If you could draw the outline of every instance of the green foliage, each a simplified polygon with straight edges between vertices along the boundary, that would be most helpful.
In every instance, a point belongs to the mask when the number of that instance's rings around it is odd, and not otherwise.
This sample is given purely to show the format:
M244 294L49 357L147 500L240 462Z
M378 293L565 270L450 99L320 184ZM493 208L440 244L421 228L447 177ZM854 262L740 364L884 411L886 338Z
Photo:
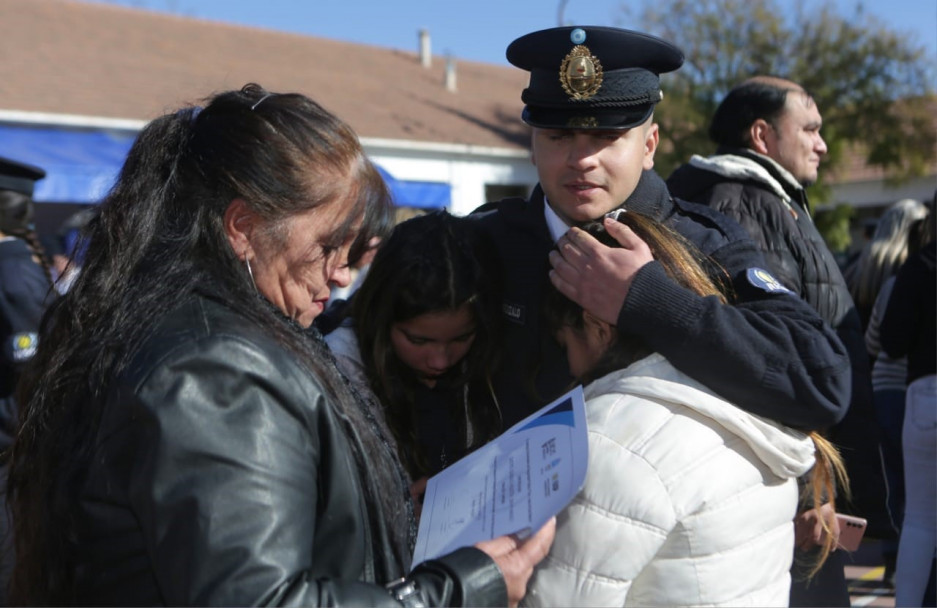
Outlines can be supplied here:
M664 77L665 100L655 113L664 139L655 166L664 177L694 154L710 155L716 148L707 135L708 122L719 102L733 86L752 76L762 74L780 76L802 84L813 95L824 118L823 135L830 150L820 171L820 182L810 190L816 204L829 201L830 189L822 184L825 174L843 164L845 150L857 149L866 154L867 163L885 168L887 179L894 183L927 173L937 156L936 99L932 86L937 67L924 48L904 33L892 31L857 5L853 14L839 15L832 0L827 0L809 12L800 1L788 17L776 0L645 0L633 25L624 25L652 33L679 44L688 60L680 70ZM623 15L633 17L631 9L624 5Z
M854 212L853 207L845 204L840 204L831 209L819 211L814 218L818 231L822 234L830 250L835 253L842 253L848 251L852 240L849 228L851 218Z

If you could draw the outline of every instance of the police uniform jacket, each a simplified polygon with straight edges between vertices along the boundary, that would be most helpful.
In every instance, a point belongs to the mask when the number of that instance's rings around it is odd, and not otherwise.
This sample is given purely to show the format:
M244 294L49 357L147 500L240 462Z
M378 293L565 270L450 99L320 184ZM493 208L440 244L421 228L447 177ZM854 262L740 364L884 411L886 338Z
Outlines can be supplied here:
M370 481L356 467L352 449L362 449L359 436L347 432L320 379L263 330L220 302L194 294L165 316L123 373L111 383L94 443L91 462L75 503L73 548L79 603L93 605L400 605L382 585L406 574L407 565L395 561L384 524L368 516L364 492ZM425 605L507 605L505 582L493 560L477 549L467 548L417 567L408 577L420 586L416 598ZM328 352L321 342L312 347Z
M744 409L796 428L814 429L831 425L844 416L849 400L849 362L841 342L815 311L765 274L766 262L739 225L706 207L672 198L657 173L645 170L633 194L621 206L629 211L642 213L667 224L687 238L725 270L738 300L734 306L721 305L715 298L698 296L672 282L658 262L647 263L635 276L617 321L620 332L641 336L654 351L662 354L677 368ZM496 242L505 268L505 363L496 385L507 426L527 415L568 386L570 378L564 353L542 326L539 309L550 266L547 255L554 246L544 218L544 195L538 185L528 200L508 199L481 207L474 215Z
M32 252L23 240L13 237L0 240L0 451L10 446L16 422L16 411L12 401L16 382L23 367L34 354L37 343L36 338L41 318L51 291L49 282L42 269L32 258Z

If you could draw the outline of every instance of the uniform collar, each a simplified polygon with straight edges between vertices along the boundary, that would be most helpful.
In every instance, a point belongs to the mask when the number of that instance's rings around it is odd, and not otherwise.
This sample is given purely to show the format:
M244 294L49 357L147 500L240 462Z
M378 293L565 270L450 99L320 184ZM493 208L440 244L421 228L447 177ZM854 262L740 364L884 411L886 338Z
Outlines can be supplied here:
M544 215L549 233L554 244L567 232L570 226L564 222L549 204L545 194L543 195L544 207Z

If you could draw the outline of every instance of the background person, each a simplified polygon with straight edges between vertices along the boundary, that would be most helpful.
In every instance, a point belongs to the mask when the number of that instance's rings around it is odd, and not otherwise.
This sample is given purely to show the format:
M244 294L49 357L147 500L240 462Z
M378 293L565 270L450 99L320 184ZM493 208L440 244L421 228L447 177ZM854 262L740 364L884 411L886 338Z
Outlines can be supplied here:
M741 410L679 371L636 336L625 335L552 289L545 301L545 318L566 350L570 368L584 386L589 442L589 468L583 489L558 518L556 540L547 558L536 569L525 604L540 606L716 606L720 605L787 606L794 541L793 519L798 503L797 479L816 463L811 495L817 503L833 491L834 472L844 473L836 449L814 434L816 444L806 435ZM667 273L683 287L706 297L723 298L681 238L637 213L621 213L617 215L646 244ZM597 224L585 228L610 247L619 245ZM827 534L826 554L834 547L834 537Z
M13 447L10 487L16 533L17 560L11 599L14 604L177 605L506 605L519 600L533 565L544 555L552 538L551 524L525 543L505 536L409 569L415 529L405 476L380 427L351 392L320 336L308 327L323 308L333 284L348 284L348 250L373 235L389 205L386 188L349 127L302 94L272 94L255 85L211 97L204 109L187 108L154 120L140 133L114 186L91 223L83 267L73 287L53 305L43 326L39 351L19 390L25 421Z
M316 327L324 334L328 334L337 327L347 315L347 308L351 297L363 281L381 243L381 237L376 236L361 244L361 254L355 262L349 266L351 274L351 282L348 286L340 287L333 289L325 312L316 319ZM398 224L408 219L422 215L426 213L426 209L395 205L393 209L393 225Z
M42 169L0 157L0 488L4 488L7 476L8 451L12 443L18 421L18 411L14 399L15 388L24 367L35 354L41 317L52 296L52 274L48 258L32 225L34 210L33 195L35 183L46 175ZM5 603L7 585L13 565L11 528L7 508L0 510L0 603Z
M64 220L56 232L55 238L61 245L62 253L61 260L55 260L55 264L60 270L59 275L56 279L55 284L56 291L60 294L65 293L72 285L80 272L84 254L85 242L83 238L83 233L88 223L97 213L97 205L74 213Z
M481 237L474 222L437 211L400 223L379 249L365 279L353 297L346 322L325 337L344 372L372 396L394 437L400 457L415 485L415 496L422 494L426 479L497 436L502 430L500 409L491 386L491 377L498 360L500 325L500 283L490 244Z
M0 401L12 405L12 398L19 372L35 351L37 334L41 317L49 300L52 281L51 265L32 225L34 211L32 197L36 182L46 175L42 169L0 157ZM9 448L16 416L12 410L0 420L1 434L8 438L0 444L0 449Z
M899 271L882 321L880 335L883 349L890 357L907 357L907 393L902 435L902 444L905 481L905 508L900 537L895 582L897 606L919 606L935 604L934 582L937 551L937 353L934 348L937 343L937 231L933 207L926 223L927 244L916 254L908 259Z
M908 257L908 236L912 225L927 215L926 207L922 202L912 199L902 199L889 206L881 215L871 237L864 245L854 263L842 272L862 322L863 331L867 329L872 308L885 280L894 275Z
M887 505L889 517L896 534L900 533L904 504L904 488L901 438L905 404L907 363L905 358L893 359L880 349L879 326L894 284L894 275L910 254L920 249L921 245L912 235L916 226L920 226L927 213L925 204L912 199L904 199L888 207L876 224L876 229L856 260L855 264L847 269L844 274L860 313L871 297L874 301L868 313L865 334L865 346L872 360L871 377L873 405L880 433L882 463L887 487ZM884 581L893 586L898 543L898 538L889 538L883 541L882 555L885 563Z

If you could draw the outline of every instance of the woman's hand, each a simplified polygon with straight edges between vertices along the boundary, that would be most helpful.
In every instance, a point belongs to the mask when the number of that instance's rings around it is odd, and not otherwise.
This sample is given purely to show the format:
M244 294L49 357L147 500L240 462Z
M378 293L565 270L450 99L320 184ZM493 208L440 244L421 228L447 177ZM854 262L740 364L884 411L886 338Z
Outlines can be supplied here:
M494 559L504 577L507 588L509 606L515 607L526 593L526 587L535 567L548 553L555 535L556 522L555 517L549 520L536 534L520 541L516 535L503 536L487 541L481 542L475 545Z
M807 551L822 544L825 532L820 519L825 520L832 536L834 551L840 534L840 529L833 504L828 502L823 505L819 509L811 509L798 514L795 518L795 547L803 551Z

